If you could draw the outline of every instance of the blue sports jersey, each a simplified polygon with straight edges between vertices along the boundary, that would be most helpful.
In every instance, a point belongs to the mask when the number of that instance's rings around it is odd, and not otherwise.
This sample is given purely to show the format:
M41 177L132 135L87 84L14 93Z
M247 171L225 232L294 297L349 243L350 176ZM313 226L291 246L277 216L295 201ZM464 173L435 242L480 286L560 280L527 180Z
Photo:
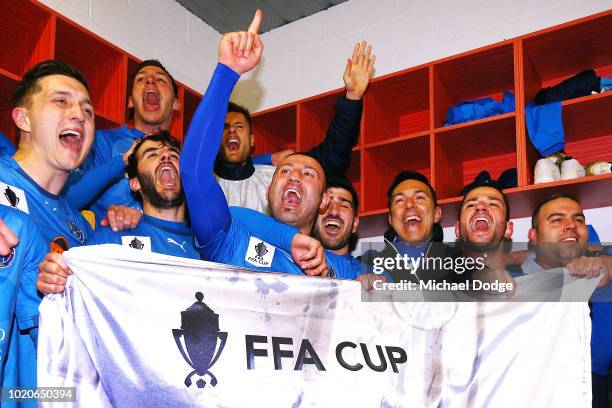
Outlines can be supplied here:
M293 261L289 252L291 240L295 233L279 238L285 241L284 247L277 247L261 238L266 232L266 226L248 228L242 221L231 215L225 196L214 176L213 170L215 158L218 149L210 146L220 146L230 93L239 77L237 73L222 64L218 64L207 90L191 122L180 162L182 180L191 214L193 228L201 254L207 260L242 266L261 271L303 274L301 270ZM336 277L350 279L355 277L352 267L345 259L329 252L326 256L328 266Z
M1 132L0 133L0 155L6 154L11 156L15 154L16 149L12 142Z
M19 165L11 156L0 156L0 203L20 210L30 215L37 226L40 234L48 246L51 242L64 246L60 241L64 238L69 247L82 245L89 236L92 230L89 224L77 210L70 206L65 197L49 193L37 184Z
M38 307L41 300L37 294L36 283L38 271L38 265L44 258L48 247L40 236L36 227L32 223L30 218L21 212L4 205L0 205L0 218L19 239L19 243L8 256L0 256L0 387L31 387L36 386L36 348L38 325ZM17 406L8 402L2 402L2 407ZM37 406L34 402L29 406Z
M138 225L133 229L126 230L115 232L109 227L98 227L87 241L86 245L106 244L110 243L121 244L136 249L148 251L174 256L195 259L200 259L200 255L194 246L192 230L185 223L168 221L154 217L145 214Z

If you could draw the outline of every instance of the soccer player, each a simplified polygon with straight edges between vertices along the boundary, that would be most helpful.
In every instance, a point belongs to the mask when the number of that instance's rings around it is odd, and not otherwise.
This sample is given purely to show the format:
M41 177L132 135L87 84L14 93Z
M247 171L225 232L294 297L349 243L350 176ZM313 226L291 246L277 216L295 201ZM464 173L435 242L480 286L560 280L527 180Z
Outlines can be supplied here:
M351 279L355 277L349 263L334 254L326 254L326 263L315 266L307 263L309 259L295 264L287 252L291 244L278 248L265 242L258 231L251 231L238 219L231 215L225 197L214 176L213 170L216 153L211 147L220 145L223 134L224 117L231 92L240 75L253 69L259 62L264 48L257 33L262 16L258 9L248 32L236 32L223 35L219 48L219 62L205 95L192 120L181 159L181 171L188 204L191 209L192 227L197 240L197 244L204 259L241 266L263 271L275 271L301 274L303 269L311 270L313 274L326 274L328 265L332 276ZM271 213L276 220L297 228L300 232L297 237L310 235L318 209L326 207L327 199L324 195L325 175L321 166L315 158L302 154L293 154L284 159L277 168L268 191ZM291 241L296 237L287 237L287 241Z
M394 258L399 254L415 259L424 256L428 258L444 258L456 256L456 251L442 243L442 231L438 223L442 216L442 209L438 206L435 191L425 176L418 172L408 171L402 171L394 178L387 192L387 197L389 212L388 216L390 227L384 235L384 247L381 251L369 250L362 255L361 261L374 266L375 258ZM392 269L387 271L395 283L403 280L415 282L446 278L455 279L453 271L442 270L434 263L427 264L422 262L417 268L401 268L397 265Z
M141 221L135 228L116 232L109 227L98 227L85 245L89 245L115 243L141 250L194 259L201 259L193 244L193 235L186 221L186 213L185 200L179 170L180 143L166 131L160 131L159 133L147 136L139 141L129 159L128 171L131 189L141 197L144 214ZM61 293L64 289L67 277L72 274L61 254L47 254L45 262L41 265L37 283L38 290L44 294L53 293Z
M610 317L612 313L612 285L608 283L612 277L612 269L609 257L587 252L588 234L585 217L580 203L573 197L566 195L555 195L541 202L532 215L532 227L529 231L529 241L534 244L534 252L529 254L521 266L523 274L535 273L559 267L566 267L573 276L589 278L604 275L591 298L592 335L591 340L593 407L608 407L608 374L612 366L612 321Z
M36 351L38 328L38 307L41 300L36 291L36 278L38 271L38 265L42 260L48 247L38 233L38 229L27 215L20 211L0 204L0 273L2 277L0 287L0 387L36 387ZM4 401L1 406L14 406L8 401ZM36 406L35 402L25 405Z
M370 272L370 268L351 255L350 250L351 242L355 235L359 226L358 207L358 196L352 184L344 175L332 174L327 176L327 193L329 197L329 204L323 211L318 214L313 230L313 237L319 240L325 249L343 257L354 266L359 279L367 289L371 286L363 281L368 280L371 285L373 279L381 277ZM384 272L382 281L391 281L391 277Z
M127 153L135 141L148 134L153 134L161 130L169 130L173 115L180 107L178 99L178 88L173 78L166 68L158 60L147 60L140 63L136 68L131 84L131 91L128 101L128 107L133 108L134 116L134 127L130 128L126 125L113 129L96 131L96 138L90 153L80 167L71 173L67 188L69 195L71 186L75 184L82 178L83 174L110 162L110 166L107 176L111 181L111 186L99 197L87 197L86 201L93 202L91 209L95 214L98 223L104 216L108 207L114 204L119 204L135 208L140 208L140 204L132 197L128 179L123 176L127 160ZM94 194L100 193L96 190Z
M60 193L70 172L80 164L89 152L94 136L94 109L90 100L86 81L80 72L60 61L46 61L38 64L25 74L17 86L13 98L14 107L12 117L20 132L20 144L14 156L0 155L0 187L2 191L0 203L27 213L38 227L39 232L47 244L53 243L63 248L82 245L90 234L91 228L88 223L76 209L72 208Z
M220 151L215 164L215 174L229 204L250 208L269 214L267 191L275 171L274 166L254 165L250 155L255 142L250 114L247 109L231 102L226 117ZM371 47L364 41L355 45L352 56L347 62L343 78L347 93L336 100L334 117L329 125L325 139L322 143L307 152L320 162L326 172L344 173L349 166L351 150L357 141L363 107L362 97L366 90L374 67L375 56L371 56Z
M472 278L490 282L497 281L505 284L512 284L512 289L505 294L511 299L515 291L515 281L506 269L503 244L505 240L510 240L513 233L513 224L510 220L509 205L506 196L495 182L472 185L465 193L460 210L459 219L455 225L455 232L463 257L480 258L482 263L485 267L479 270L472 271Z

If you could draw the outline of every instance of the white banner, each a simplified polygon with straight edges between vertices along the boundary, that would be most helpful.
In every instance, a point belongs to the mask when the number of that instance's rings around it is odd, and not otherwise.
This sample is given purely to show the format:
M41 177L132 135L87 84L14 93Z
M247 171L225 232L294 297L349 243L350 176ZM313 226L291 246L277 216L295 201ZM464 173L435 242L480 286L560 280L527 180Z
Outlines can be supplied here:
M257 273L224 265L146 253L119 246L102 246L74 248L64 254L74 273L62 295L47 296L42 302L38 354L39 386L76 386L77 404L46 403L42 406L125 407L418 407L496 407L557 406L590 407L590 323L586 303L361 303L360 284L353 282L281 274Z

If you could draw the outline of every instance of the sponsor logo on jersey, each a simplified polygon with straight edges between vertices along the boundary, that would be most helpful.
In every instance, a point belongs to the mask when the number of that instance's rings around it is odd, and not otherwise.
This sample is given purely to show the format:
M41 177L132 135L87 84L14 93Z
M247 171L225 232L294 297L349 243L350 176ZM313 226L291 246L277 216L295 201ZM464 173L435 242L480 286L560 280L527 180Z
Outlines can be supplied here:
M250 264L261 267L271 267L273 258L274 257L275 247L259 239L254 237L250 237L250 239L245 259Z
M172 238L168 237L167 239L167 243L170 243L175 245L179 247L183 250L184 253L187 253L187 251L184 246L186 243L187 245L187 241L184 241L180 244L175 240Z

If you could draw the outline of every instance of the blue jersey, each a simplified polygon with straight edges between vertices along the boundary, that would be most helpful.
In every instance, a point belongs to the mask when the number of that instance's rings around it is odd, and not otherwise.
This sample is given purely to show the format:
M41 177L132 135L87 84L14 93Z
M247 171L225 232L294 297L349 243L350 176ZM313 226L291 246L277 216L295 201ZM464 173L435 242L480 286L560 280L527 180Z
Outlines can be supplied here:
M271 229L265 225L249 227L237 217L231 215L226 199L213 173L215 157L221 141L229 97L239 75L224 65L218 64L207 90L195 113L189 128L180 162L182 180L191 214L193 230L202 256L208 260L246 267L260 271L271 271L299 274L304 273L293 261L290 254L290 243L295 233L280 236L279 240L284 242L283 246L278 247L261 238ZM337 277L351 279L355 277L353 270L348 262L340 256L330 253L326 255L328 265Z
M168 221L147 215L143 215L141 221L135 228L121 231L115 232L109 227L98 227L85 244L90 245L113 243L131 247L131 248L159 253L174 256L195 259L200 259L200 255L194 246L192 231L185 223Z
M0 205L0 218L19 239L19 243L8 256L0 256L0 387L26 387L36 386L36 348L38 324L38 307L41 300L37 294L36 283L38 271L38 265L44 258L48 247L40 236L38 230L29 217L21 212L4 205ZM6 402L2 402L3 407L13 406Z
M2 154L13 156L16 150L16 149L12 142L1 132L0 133L0 155L4 155Z
M63 247L68 243L68 247L82 245L89 236L92 230L89 224L77 210L70 206L65 197L49 193L37 184L19 165L11 156L0 156L0 203L20 210L29 215L37 226L40 234L48 246L53 242Z
M68 191L81 180L84 174L102 166L118 156L121 156L128 151L135 140L142 138L145 134L140 130L130 128L124 125L118 128L96 131L94 143L90 152L80 167L72 171L67 183L67 187ZM94 197L89 200L93 202L90 209L96 214L96 222L98 223L105 217L107 208L111 205L125 205L131 207L141 209L140 204L131 193L128 180L123 173L120 177L113 177L113 183L100 197Z

